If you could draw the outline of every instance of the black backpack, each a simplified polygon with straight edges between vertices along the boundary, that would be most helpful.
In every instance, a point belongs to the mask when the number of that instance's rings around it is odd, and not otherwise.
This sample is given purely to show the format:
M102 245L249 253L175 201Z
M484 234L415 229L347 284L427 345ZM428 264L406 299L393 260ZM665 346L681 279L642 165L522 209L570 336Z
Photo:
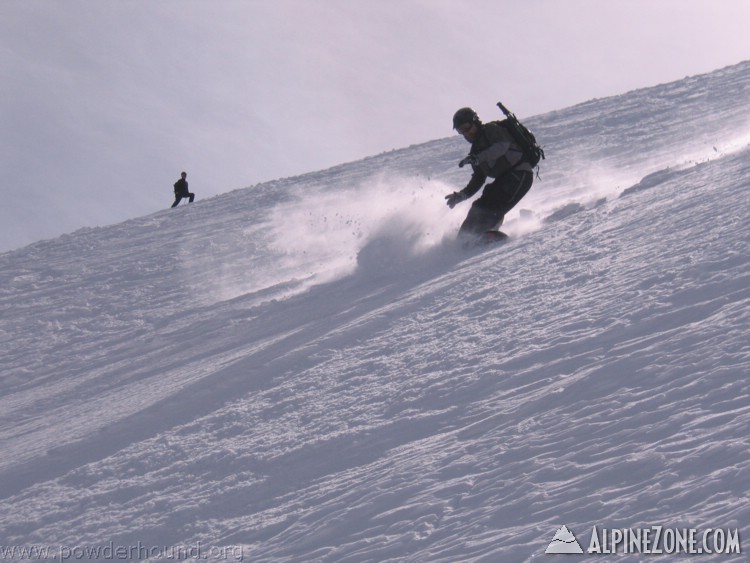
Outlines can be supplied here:
M519 121L514 114L507 109L500 101L497 105L505 115L506 119L498 122L506 128L523 151L524 155L524 160L530 164L532 168L538 165L539 161L545 159L544 151L541 146L537 144L534 134Z

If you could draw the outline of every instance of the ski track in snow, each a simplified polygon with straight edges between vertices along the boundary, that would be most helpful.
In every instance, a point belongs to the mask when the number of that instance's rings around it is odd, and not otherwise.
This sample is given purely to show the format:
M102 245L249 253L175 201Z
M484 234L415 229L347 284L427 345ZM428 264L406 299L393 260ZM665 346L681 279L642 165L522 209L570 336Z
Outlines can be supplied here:
M0 352L0 440L0 546L236 546L245 561L529 561L543 555L561 525L575 532L585 551L591 527L739 528L741 538L750 537L750 383L748 235L750 229L749 62L713 73L585 104L527 120L548 151L540 179L503 228L514 237L506 244L469 252L451 240L469 205L449 211L442 198L468 179L455 165L468 149L461 139L439 140L300 177L283 179L106 228L86 229L0 256ZM610 560L640 560L620 554Z

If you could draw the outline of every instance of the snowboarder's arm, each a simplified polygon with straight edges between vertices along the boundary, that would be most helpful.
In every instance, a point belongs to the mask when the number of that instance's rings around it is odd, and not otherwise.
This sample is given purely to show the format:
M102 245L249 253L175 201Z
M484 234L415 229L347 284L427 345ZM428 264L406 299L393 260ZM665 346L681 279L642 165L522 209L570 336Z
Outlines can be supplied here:
M467 185L462 191L466 196L467 198L471 197L479 191L484 184L487 178L487 176L479 167L475 168L471 178Z
M490 143L490 146L477 154L479 165L483 170L494 177L498 176L517 164L523 157L523 151L512 136L505 127L501 126L499 122L493 122L485 125L485 133Z
M500 158L504 157L511 147L511 143L504 141L499 141L494 143L489 147L483 151L479 152L476 156L480 167L487 169L492 169Z
M445 196L446 202L451 209L461 202L471 197L483 186L486 176L476 167L469 184L464 189Z

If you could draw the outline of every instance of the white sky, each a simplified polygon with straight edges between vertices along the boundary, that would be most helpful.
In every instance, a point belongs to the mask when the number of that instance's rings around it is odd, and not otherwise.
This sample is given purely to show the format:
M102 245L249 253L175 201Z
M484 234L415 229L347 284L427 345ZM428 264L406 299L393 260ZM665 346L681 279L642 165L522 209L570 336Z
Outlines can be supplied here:
M198 200L259 182L314 171L386 151L451 135L451 116L458 107L471 104L486 121L499 116L494 104L501 99L520 118L705 72L750 59L749 0L103 0L0 0L0 109L2 148L0 155L0 252L84 226L103 225L170 207L173 184L183 169Z

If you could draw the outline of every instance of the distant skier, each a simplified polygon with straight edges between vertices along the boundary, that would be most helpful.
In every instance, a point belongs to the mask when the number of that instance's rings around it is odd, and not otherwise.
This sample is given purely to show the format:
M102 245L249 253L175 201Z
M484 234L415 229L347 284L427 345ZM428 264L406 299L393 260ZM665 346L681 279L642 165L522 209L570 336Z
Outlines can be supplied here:
M188 183L186 179L187 173L183 171L181 174L181 178L174 184L174 188L175 200L171 207L173 208L177 206L183 198L189 198L189 202L193 202L195 197L194 193L189 192L188 187Z
M471 144L469 155L459 163L460 168L470 163L474 172L465 189L446 196L447 204L451 208L474 195L481 189L488 177L495 179L486 185L482 194L472 205L467 216L459 230L459 237L465 241L482 240L489 241L506 236L497 231L503 222L505 214L513 208L528 192L533 182L533 167L525 160L523 150L506 128L496 121L483 124L474 110L467 107L458 110L453 117L453 128Z

